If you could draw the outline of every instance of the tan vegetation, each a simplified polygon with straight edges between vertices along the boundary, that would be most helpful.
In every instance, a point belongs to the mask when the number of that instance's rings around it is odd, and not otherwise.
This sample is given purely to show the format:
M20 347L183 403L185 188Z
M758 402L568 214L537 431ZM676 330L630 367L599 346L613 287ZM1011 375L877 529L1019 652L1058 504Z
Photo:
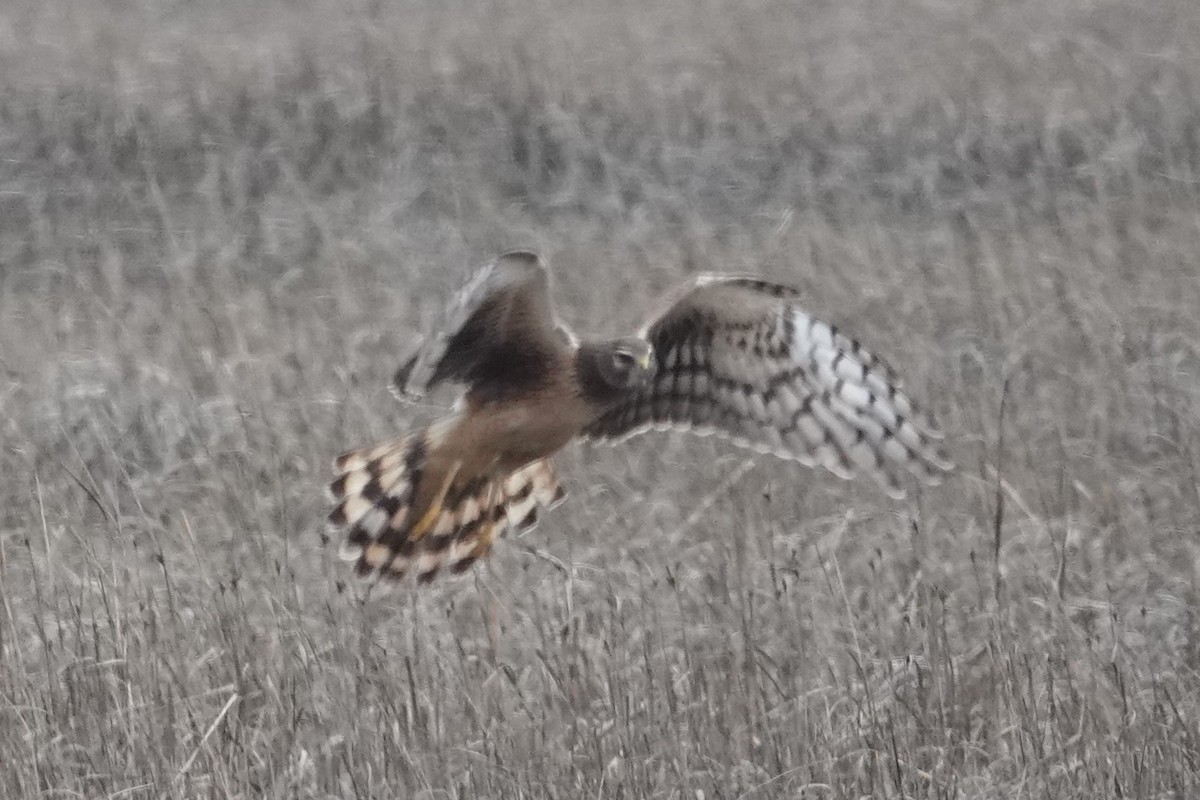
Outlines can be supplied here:
M1190 2L869 0L401 3L319 0L273 4L27 1L0 10L0 796L9 797L1017 798L1192 797L1200 790L1200 499L1196 449L1200 444L1200 6ZM889 355L938 416L960 470L942 486L897 504L876 488L676 435L653 435L614 449L578 447L562 463L570 500L467 579L367 598L321 538L330 457L431 418L439 409L397 406L384 386L399 357L470 265L511 246L538 246L553 262L564 313L581 331L618 332L638 320L642 299L700 268L753 272L802 286L811 307Z

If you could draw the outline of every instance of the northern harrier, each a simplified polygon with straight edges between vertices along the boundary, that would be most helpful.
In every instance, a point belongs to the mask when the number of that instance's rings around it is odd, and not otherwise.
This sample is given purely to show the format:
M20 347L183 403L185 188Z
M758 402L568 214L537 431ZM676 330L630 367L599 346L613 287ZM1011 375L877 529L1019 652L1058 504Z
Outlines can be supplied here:
M332 527L346 533L343 556L356 561L358 574L398 578L415 571L420 582L430 581L442 568L459 574L488 553L494 539L509 529L523 530L535 523L539 509L553 506L565 497L548 458L575 438L618 439L649 429L681 428L723 435L740 444L848 477L857 466L870 474L895 498L904 495L898 475L904 469L931 483L950 466L933 444L941 435L905 394L890 369L853 339L804 312L795 289L752 278L709 275L694 279L669 296L664 309L635 337L579 344L553 315L545 264L532 252L510 252L478 270L450 305L445 324L395 373L395 389L410 399L445 381L466 386L454 413L406 437L339 456L330 490L337 505L328 518Z

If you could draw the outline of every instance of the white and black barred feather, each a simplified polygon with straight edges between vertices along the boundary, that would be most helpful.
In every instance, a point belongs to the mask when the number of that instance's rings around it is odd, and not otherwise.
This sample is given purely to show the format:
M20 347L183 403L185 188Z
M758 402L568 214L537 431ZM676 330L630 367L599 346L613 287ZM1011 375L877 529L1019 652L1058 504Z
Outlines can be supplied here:
M659 368L651 384L600 416L584 433L594 438L622 438L650 429L685 428L702 434L714 433L761 452L768 452L812 466L818 464L845 478L858 469L868 472L895 498L905 494L899 475L905 470L930 483L952 466L935 445L942 434L902 390L897 376L883 361L834 327L811 316L798 305L799 293L791 288L752 278L702 276L674 296L669 308L640 332L653 345Z
M510 531L524 533L538 523L539 511L560 504L567 495L559 483L549 460L537 460L506 476L478 480L437 502L427 525L416 524L422 510L413 506L415 491L422 478L425 455L443 433L434 427L417 434L341 455L333 464L337 477L328 487L334 506L327 519L331 530L344 536L339 552L341 559L355 562L357 575L373 579L400 580L413 573L420 583L427 583L441 573L461 574L489 553L493 542Z

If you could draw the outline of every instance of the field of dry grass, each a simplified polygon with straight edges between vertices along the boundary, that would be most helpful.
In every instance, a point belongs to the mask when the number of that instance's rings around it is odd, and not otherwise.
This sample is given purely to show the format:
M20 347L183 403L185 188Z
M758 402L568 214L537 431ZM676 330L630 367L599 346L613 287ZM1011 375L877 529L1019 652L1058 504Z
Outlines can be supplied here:
M569 2L506 0L394 3L322 0L269 3L25 0L0 9L0 797L19 798L285 797L290 798L1191 798L1200 792L1200 4L1182 0L1139 5L1101 0ZM400 407L384 387L397 360L469 267L510 246L536 246L553 262L563 315L582 332L624 331L641 317L640 300L703 268L750 272L798 284L813 311L855 332L898 365L944 426L958 470L945 484L894 503L875 487L736 452L721 443L659 433L615 448L575 447L561 461L571 497L518 546L508 543L469 578L366 597L322 539L327 465L336 453L431 419L440 406Z

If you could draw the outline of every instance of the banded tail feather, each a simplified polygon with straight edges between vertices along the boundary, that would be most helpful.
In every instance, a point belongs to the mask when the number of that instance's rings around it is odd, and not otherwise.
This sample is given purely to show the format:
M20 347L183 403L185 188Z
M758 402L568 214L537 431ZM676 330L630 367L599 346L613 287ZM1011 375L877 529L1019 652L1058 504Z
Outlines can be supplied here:
M338 477L328 486L335 506L329 517L329 526L345 535L339 555L345 560L356 562L355 572L364 577L400 580L412 571L420 584L429 582L442 572L461 574L489 553L494 540L511 530L526 532L537 522L539 511L554 506L566 497L548 459L535 461L507 475L458 481L456 468L437 478L426 472L426 456L438 433L428 429L420 433L340 456L333 465ZM424 481L432 477L440 483L423 509L413 504Z

